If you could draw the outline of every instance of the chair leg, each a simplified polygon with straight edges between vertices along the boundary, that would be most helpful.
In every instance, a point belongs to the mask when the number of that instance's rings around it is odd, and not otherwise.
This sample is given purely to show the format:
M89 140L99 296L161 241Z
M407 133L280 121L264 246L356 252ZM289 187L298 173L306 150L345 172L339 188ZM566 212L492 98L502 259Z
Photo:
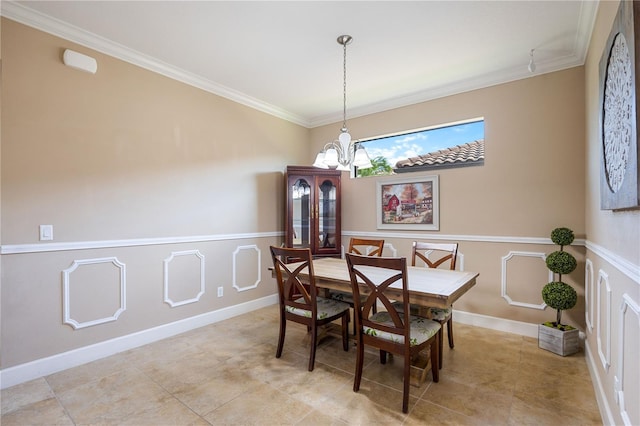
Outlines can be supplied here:
M411 352L408 350L404 357L403 385L403 406L402 410L404 414L408 412L408 404L410 389L409 390L410 380L411 358Z
M443 323L441 322L440 321L441 326L441 330L437 333L439 334L438 339L438 362L439 368L442 368L443 361L443 335L444 331L442 327Z
M278 346L277 344L276 358L280 358L282 354L285 336L286 330L286 320L285 318L281 316L279 333Z
M452 315L448 317L447 325L447 329L449 346L450 348L454 348L453 331Z
M356 327L355 317L356 315L355 306L351 306L353 309L353 314L354 319L353 324L353 334L355 337L357 332Z
M358 339L357 344L357 354L356 367L353 390L356 392L358 391L360 386L362 375L363 364L364 354L364 345L361 339Z
M439 382L439 372L440 366L438 360L439 343L440 339L438 338L434 338L430 350L430 357L432 370L433 382ZM438 333L442 333L441 329Z
M349 330L350 314L348 310L347 315L343 315L342 320L342 331L343 347L344 351L348 351L349 349ZM354 322L354 326L355 328L355 324Z
M382 364L386 364L387 356L387 352L381 349L380 352L380 363Z
M310 351L309 364L308 371L313 371L314 367L316 350L317 342L318 327L314 324L311 328L312 328L311 346Z

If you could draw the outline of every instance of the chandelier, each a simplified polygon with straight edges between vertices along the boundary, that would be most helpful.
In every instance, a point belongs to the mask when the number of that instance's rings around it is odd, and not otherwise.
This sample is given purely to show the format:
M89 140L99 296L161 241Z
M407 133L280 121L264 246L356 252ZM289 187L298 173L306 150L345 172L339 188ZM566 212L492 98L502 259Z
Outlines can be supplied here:
M353 142L346 126L346 47L352 40L351 35L342 35L337 38L337 42L343 46L343 121L341 131L337 140L327 143L322 150L318 153L313 166L326 169L333 168L343 171L350 171L352 165L361 169L371 168L372 166L369 156L363 146L357 142Z

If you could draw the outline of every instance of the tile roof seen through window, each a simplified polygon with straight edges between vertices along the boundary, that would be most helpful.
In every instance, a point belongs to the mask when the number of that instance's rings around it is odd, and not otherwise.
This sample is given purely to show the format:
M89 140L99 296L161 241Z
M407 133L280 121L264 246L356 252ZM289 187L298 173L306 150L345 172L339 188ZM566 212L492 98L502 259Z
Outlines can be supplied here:
M446 168L477 165L482 165L484 162L485 149L484 151L484 139L481 139L453 147L402 160L397 162L394 170L396 173L411 172L430 169L441 168Z

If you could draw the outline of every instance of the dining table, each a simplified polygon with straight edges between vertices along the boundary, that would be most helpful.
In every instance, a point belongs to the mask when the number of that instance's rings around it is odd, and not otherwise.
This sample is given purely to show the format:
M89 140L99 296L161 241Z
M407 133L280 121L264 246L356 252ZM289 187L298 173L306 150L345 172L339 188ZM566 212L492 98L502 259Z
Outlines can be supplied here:
M449 307L475 285L479 272L450 270L407 265L407 279L409 298L409 302L419 308L421 315L430 316L430 307L437 307L444 308ZM313 259L313 267L316 287L327 292L332 290L352 292L351 281L346 260L341 258L326 257ZM425 381L428 370L429 355L426 353L412 361L411 372L411 384L418 387ZM388 292L389 296L401 299L402 295L401 282L390 285ZM380 268L374 268L371 272L383 276L386 272ZM299 276L303 279L308 277L308 271L302 271ZM367 290L363 282L361 289L365 294Z
M413 266L407 266L407 278L409 297L409 302L417 306L446 308L450 306L476 284L476 279L480 274L476 272L450 270ZM351 282L347 264L345 259L327 257L314 259L313 264L314 274L317 287L322 289L352 292ZM399 282L390 286L389 295L400 299L402 289ZM301 278L308 277L308 273L302 272ZM376 268L378 274L384 274L383 270ZM363 284L362 290L367 291Z

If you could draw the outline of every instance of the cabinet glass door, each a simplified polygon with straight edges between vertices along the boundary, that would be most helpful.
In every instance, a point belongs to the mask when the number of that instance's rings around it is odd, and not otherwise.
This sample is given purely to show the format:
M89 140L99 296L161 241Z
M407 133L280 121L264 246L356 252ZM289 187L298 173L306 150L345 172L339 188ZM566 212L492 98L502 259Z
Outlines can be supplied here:
M318 245L319 250L326 249L336 249L336 197L337 191L335 183L331 179L321 180L317 193L318 193Z
M292 238L292 247L297 248L306 248L311 247L311 221L312 217L311 188L310 184L304 179L298 179L291 188L292 204L293 208L292 215L292 222L291 224L293 233Z

